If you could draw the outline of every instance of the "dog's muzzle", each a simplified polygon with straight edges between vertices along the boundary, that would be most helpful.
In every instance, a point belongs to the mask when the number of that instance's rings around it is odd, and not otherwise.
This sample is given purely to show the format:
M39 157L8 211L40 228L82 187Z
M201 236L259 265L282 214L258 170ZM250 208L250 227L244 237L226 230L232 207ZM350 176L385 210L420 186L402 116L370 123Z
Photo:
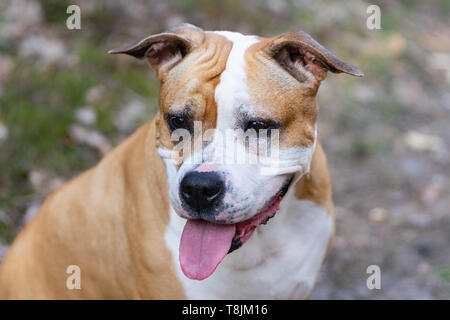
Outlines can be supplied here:
M217 172L199 172L193 171L186 174L181 181L180 186L180 197L188 212L195 213L194 215L207 220L214 221L215 209L220 206L225 193L225 184L223 179Z

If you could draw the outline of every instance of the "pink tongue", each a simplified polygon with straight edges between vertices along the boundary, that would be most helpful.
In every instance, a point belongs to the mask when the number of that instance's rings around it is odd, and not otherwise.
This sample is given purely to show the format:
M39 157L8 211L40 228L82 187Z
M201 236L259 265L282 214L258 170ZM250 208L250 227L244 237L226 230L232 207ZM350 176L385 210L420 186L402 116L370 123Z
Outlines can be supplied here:
M185 275L190 279L203 280L211 275L230 249L232 240L235 234L236 228L235 224L216 224L202 220L188 220L185 225L181 239L179 255L180 263L182 269Z

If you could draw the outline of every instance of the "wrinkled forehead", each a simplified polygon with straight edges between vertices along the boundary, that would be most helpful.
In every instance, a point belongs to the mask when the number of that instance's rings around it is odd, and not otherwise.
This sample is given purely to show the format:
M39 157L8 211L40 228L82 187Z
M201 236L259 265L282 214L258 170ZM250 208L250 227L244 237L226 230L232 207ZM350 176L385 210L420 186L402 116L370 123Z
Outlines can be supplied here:
M238 121L243 117L252 118L266 118L276 120L280 120L294 113L293 106L297 106L302 98L302 85L281 68L277 62L265 54L263 49L271 43L271 39L252 35L244 35L240 33L227 31L206 31L200 45L175 68L171 71L166 84L162 87L160 98L163 109L173 112L178 112L188 109L197 120L203 120L206 127L221 129L235 128Z
M197 48L183 59L175 68L171 69L167 77L162 82L160 93L160 105L166 112L169 111L175 112L187 105L194 105L198 109L204 109L206 106L211 107L215 107L214 96L214 91L220 80L221 75L225 69L227 59L232 47L232 43L226 39L213 33L205 33Z
M217 31L213 33L219 35L232 43L232 47L228 55L225 68L220 77L220 81L215 90L215 99L218 110L218 119L217 128L233 126L233 118L240 113L249 113L252 99L249 92L248 81L248 64L247 53L251 47L259 42L259 38L255 36L243 35L239 33L224 31Z
M292 107L298 105L304 90L299 82L282 69L276 61L265 54L263 49L270 45L272 39L249 35L243 35L239 33L226 31L217 31L213 33L219 35L233 44L226 62L225 68L220 77L220 81L215 90L215 100L217 104L219 116L218 128L221 124L225 126L231 124L233 119L242 114L251 117L274 118L281 120Z
M205 108L213 108L220 113L220 117L232 117L235 110L248 108L252 100L249 93L248 78L249 69L248 56L249 49L260 42L260 37L225 31L206 31L201 45L184 59L177 67L172 69L161 89L160 97L163 108L174 112L189 105L193 105L197 109L196 112L206 112Z

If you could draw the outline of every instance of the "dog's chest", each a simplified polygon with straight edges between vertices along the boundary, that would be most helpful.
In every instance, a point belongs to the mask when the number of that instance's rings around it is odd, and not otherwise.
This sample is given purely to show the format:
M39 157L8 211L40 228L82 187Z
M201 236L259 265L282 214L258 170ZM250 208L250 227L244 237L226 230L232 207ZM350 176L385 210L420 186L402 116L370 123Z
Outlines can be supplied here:
M207 279L200 281L189 279L182 273L178 259L178 253L181 235L185 222L171 209L170 220L165 236L166 244L171 251L177 276L183 286L186 296L191 299L302 299L309 296L313 288L318 272L323 261L332 232L332 219L325 209L309 201L298 201L288 194L282 202L280 211L265 225L259 226L249 240L240 248L225 257L214 273Z

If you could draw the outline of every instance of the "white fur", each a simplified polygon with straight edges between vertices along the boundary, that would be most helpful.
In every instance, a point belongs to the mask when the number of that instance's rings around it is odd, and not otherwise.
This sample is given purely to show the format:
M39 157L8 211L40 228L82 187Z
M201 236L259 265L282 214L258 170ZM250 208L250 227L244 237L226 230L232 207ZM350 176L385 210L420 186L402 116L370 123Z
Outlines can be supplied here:
M226 31L216 31L215 33L224 37L233 42L233 46L229 54L225 69L221 75L220 81L215 90L215 98L218 108L217 129L225 129L232 128L234 124L234 110L238 108L250 106L250 98L248 92L246 65L244 58L245 51L253 44L259 41L256 36L243 35L239 33Z
M263 159L264 165L260 169L260 174L263 175L275 176L276 175L297 173L300 177L310 171L310 163L316 147L317 139L317 124L315 125L314 140L312 147L296 147L286 148L279 151L278 159L269 158Z
M332 218L323 207L318 206L310 201L299 201L293 199L292 188L282 202L280 211L265 225L259 226L249 240L240 248L225 257L214 273L207 279L200 281L189 279L182 273L179 262L179 248L181 233L186 220L181 218L171 209L170 222L165 235L166 244L173 256L176 273L182 284L188 298L193 299L305 299L311 294L318 272L323 261L332 232Z
M226 256L213 275L202 281L190 280L182 273L179 262L179 248L182 231L186 221L177 214L181 211L178 196L179 182L185 173L193 169L195 161L186 160L177 172L173 162L169 158L169 152L160 148L159 152L165 162L168 178L171 203L170 219L165 236L166 244L173 256L176 273L183 285L187 297L193 299L237 299L306 298L311 292L326 251L332 232L332 219L325 209L309 201L297 201L293 195L294 189L293 185L282 201L280 211L265 225L259 226L249 240L240 248ZM235 214L231 220L235 222L244 220L259 212L264 206L280 189L286 181L286 174L295 173L294 183L310 170L309 169L316 142L311 147L303 148L297 147L280 150L278 159L268 159L268 165L252 165L220 164L220 171L227 173L228 185L233 186L226 192ZM215 135L204 151L195 150L192 156L201 151L204 162L217 163L217 154L234 157L234 152L228 149L229 144L220 143L221 131L235 127L235 113L239 112L254 113L248 91L246 68L244 55L249 46L258 41L255 36L246 36L231 32L221 31L217 33L234 42L225 67L215 91L215 98L218 108L218 114ZM238 145L238 152L245 152L242 145Z

